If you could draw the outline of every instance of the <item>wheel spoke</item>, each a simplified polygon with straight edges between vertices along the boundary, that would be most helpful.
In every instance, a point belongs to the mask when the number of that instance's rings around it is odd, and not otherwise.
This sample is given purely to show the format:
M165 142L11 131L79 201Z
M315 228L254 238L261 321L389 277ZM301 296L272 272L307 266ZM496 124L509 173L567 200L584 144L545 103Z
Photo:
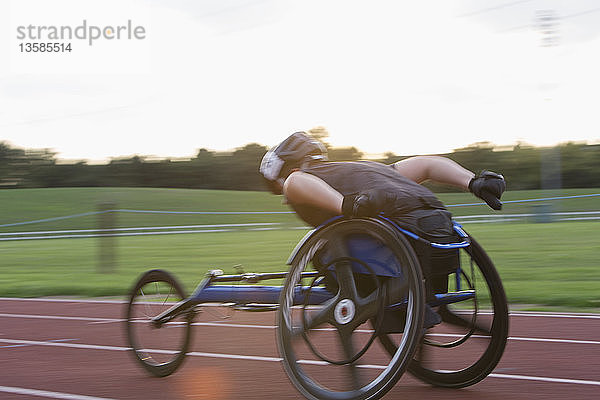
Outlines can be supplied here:
M344 354L347 359L351 359L355 357L356 353L355 347L352 338L352 330L345 328L347 329L340 329L338 330L340 341L342 348ZM347 369L352 387L352 388L356 390L361 388L363 379L361 379L361 373L360 368L357 368L356 361L345 365L346 370Z
M162 304L165 305L168 301L168 300L173 293L173 288L171 287L169 287L169 292L166 296Z
M353 272L351 264L347 261L343 261L336 263L335 267L339 288L339 294L340 298L348 298L354 300L358 298L357 290Z
M141 297L144 299L142 301L145 312L145 314L144 314L146 318L151 319L152 317L152 311L150 305L148 300L147 302L146 296L143 290L143 288L140 288L139 292L141 293Z
M303 325L294 328L293 333L293 337L296 337L301 334L317 327L331 321L333 317L333 311L335 306L337 302L337 296L327 301L327 302L322 305L322 308L309 315L306 314L306 309L302 310L304 321Z
M369 319L374 317L378 315L379 311L382 311L382 300L381 296L385 296L385 290L383 286L369 294L366 298L362 298L358 300L357 311L356 317L353 322L353 327L355 328L362 324Z

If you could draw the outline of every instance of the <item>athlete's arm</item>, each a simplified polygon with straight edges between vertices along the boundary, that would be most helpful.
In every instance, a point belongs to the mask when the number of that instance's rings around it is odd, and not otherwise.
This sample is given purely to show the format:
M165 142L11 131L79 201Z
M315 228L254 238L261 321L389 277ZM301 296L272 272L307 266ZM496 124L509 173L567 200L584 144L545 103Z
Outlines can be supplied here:
M283 193L289 203L299 205L307 205L323 209L331 212L337 215L342 214L348 216L360 217L375 216L382 212L390 211L389 205L393 207L395 200L395 196L383 190L367 190L361 193L344 196L321 179L313 175L299 171L295 171L286 180L283 187Z
M443 184L451 185L465 190L469 190L469 183L476 174L464 168L457 163L447 158L436 156L416 156L397 162L393 165L394 169L404 176L418 183L421 183L427 180L431 180Z
M330 211L335 214L342 214L343 195L337 191L324 181L316 176L300 171L295 171L290 174L283 185L283 193L289 203L301 205L309 205Z
M499 211L502 207L500 199L506 188L506 184L503 176L489 171L484 171L477 177L470 171L464 168L455 162L447 158L436 156L416 156L398 162L392 165L398 173L418 183L429 180L458 187L464 190L469 190L476 196L482 199L492 208Z

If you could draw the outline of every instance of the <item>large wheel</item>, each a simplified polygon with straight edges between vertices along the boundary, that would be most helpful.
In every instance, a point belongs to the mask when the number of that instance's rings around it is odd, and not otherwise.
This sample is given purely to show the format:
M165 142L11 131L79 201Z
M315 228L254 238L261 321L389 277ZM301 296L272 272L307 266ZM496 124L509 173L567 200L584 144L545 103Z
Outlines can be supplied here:
M278 313L277 343L287 375L298 390L309 399L378 399L390 390L404 372L414 355L421 336L424 304L424 290L419 263L410 245L383 221L371 219L338 220L313 234L303 245L295 256L282 290ZM384 321L380 316L393 305L400 305L407 313L400 333L387 335L397 349L389 355L375 340L382 328L382 323L375 323L374 330L367 321ZM301 273L313 269L320 272L309 280L301 277ZM324 290L330 293L329 299L317 305L316 299ZM394 270L392 276L381 276L381 268L384 264ZM368 257L374 249L384 250L383 255Z
M502 356L507 340L509 322L507 301L501 280L492 262L483 249L472 237L471 245L461 251L461 268L449 276L449 292L461 290L474 290L476 296L470 299L438 307L437 311L442 318L442 323L429 330L425 336L414 360L409 366L409 371L423 381L436 386L455 388L470 386L482 380L495 368ZM384 346L391 352L395 352L395 346L385 335L380 338Z
M171 274L162 270L150 270L141 276L137 283L131 291L126 313L127 333L129 344L133 351L136 359L147 371L156 376L162 377L170 375L181 365L187 352L190 340L193 311L187 311L179 315L168 322L159 325L153 324L152 319L186 297L182 287Z

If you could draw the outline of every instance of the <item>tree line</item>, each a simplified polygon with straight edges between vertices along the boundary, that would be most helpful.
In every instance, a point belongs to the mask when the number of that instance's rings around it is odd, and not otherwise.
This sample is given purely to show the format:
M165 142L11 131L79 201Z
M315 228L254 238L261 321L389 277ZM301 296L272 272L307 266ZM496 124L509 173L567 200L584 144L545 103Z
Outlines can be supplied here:
M20 149L0 141L0 188L83 187L111 186L116 187L146 187L245 190L266 190L258 170L262 157L268 149L264 146L256 143L248 144L232 152L214 152L203 148L199 150L194 158L185 160L162 159L158 160L141 156L113 159L107 164L95 165L84 162L66 163L57 159L55 153L46 149ZM510 190L565 188L600 188L600 145L571 143L542 148L520 144L508 149L498 149L488 142L481 142L442 155L452 159L472 171L491 170L505 175ZM330 161L355 161L363 158L363 153L354 147L336 148L327 145ZM381 162L392 163L408 157L387 152ZM433 187L438 191L447 189L440 187Z

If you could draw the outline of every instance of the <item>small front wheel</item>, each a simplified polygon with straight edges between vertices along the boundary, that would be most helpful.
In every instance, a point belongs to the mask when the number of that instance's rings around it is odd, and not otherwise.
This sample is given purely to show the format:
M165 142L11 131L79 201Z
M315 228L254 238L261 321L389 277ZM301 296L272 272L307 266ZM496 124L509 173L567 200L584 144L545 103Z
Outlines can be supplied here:
M186 298L182 287L171 274L162 270L151 270L142 275L130 293L126 314L127 336L136 359L147 371L156 376L162 377L167 376L174 372L182 363L189 347L193 315L193 311L188 310L180 314L168 322L161 324L153 324L153 318Z

